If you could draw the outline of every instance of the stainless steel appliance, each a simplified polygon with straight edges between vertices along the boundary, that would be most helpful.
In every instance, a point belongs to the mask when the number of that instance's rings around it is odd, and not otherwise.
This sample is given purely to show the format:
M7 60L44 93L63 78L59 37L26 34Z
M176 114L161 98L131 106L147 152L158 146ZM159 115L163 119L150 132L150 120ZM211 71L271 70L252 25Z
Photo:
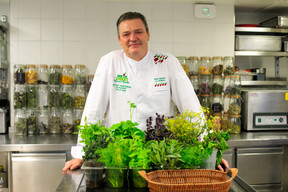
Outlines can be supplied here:
M286 16L279 16L275 17L271 19L265 21L259 24L263 27L271 27L284 28L288 28L288 17Z
M271 130L288 130L288 89L272 89L263 88L261 89L250 89L242 90L242 108L241 113L242 125L243 129L250 131Z

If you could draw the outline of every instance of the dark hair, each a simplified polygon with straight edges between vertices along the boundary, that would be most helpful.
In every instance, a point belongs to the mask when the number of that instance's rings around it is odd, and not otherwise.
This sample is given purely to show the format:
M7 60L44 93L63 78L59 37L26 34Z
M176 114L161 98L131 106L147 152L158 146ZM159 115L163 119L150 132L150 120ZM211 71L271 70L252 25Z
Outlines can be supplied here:
M147 33L149 31L147 22L145 18L145 16L140 13L136 12L127 12L123 14L118 18L116 25L117 27L117 33L119 36L119 26L122 21L136 19L141 19L145 27Z

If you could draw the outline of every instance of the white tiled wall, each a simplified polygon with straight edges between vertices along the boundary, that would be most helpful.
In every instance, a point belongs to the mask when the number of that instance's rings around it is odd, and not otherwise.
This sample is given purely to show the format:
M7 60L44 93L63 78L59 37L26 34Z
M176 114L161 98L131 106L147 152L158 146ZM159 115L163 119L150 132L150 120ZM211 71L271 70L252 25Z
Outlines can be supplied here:
M233 55L234 27L234 9L232 5L216 5L217 15L215 19L209 20L200 20L194 18L193 3L165 3L137 2L127 1L123 2L107 1L75 0L10 0L10 23L11 27L10 34L10 56L11 67L15 64L83 64L87 65L90 74L94 74L100 57L110 51L121 48L118 43L116 33L116 21L121 14L127 11L138 11L144 14L147 18L151 33L150 48L174 54L176 56L182 55L189 56L220 56Z

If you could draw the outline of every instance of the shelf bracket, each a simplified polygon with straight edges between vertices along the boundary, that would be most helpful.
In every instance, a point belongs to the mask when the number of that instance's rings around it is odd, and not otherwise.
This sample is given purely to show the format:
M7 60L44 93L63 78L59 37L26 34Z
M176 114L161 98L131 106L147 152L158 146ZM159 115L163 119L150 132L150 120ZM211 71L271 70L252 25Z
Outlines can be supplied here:
M280 57L275 57L275 78L279 78L280 77L279 72L279 61Z

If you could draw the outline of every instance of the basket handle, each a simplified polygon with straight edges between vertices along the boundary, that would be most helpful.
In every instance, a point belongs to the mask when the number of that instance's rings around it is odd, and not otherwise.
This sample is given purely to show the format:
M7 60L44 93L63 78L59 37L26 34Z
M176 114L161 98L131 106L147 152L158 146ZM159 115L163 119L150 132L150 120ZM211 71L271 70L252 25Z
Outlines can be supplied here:
M236 168L232 168L230 169L225 173L231 172L232 174L232 175L230 179L227 181L233 180L236 176L238 172L238 169Z
M150 181L150 180L147 175L147 174L143 169L142 171L138 171L139 175L141 175L147 182Z

